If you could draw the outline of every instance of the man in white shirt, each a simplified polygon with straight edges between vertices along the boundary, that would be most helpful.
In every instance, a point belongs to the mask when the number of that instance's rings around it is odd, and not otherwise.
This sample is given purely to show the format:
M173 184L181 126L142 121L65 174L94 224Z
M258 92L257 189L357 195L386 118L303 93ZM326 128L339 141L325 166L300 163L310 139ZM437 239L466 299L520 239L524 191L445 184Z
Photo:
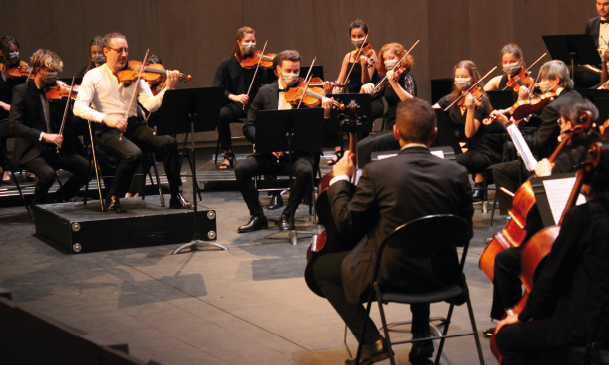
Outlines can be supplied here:
M191 204L180 193L181 181L176 139L169 136L156 136L154 129L147 126L144 121L137 118L137 106L134 102L128 113L126 112L134 92L134 84L121 83L117 77L118 72L127 66L129 50L126 37L119 33L110 33L104 37L103 50L107 63L88 72L83 79L74 108L74 114L82 118L99 123L96 133L97 140L103 150L120 160L113 181L106 195L109 212L122 212L118 195L126 192L130 184L135 171L143 156L143 152L158 152L162 157L171 192L170 208L192 208ZM137 100L150 112L157 110L162 102L165 90L174 88L179 76L179 71L167 71L166 88L154 97L144 79L139 82Z

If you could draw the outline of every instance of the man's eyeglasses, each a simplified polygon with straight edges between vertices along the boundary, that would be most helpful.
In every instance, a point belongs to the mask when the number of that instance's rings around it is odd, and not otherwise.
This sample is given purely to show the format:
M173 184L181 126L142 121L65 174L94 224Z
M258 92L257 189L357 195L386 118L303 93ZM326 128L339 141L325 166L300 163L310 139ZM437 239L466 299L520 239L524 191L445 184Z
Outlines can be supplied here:
M109 49L113 50L119 54L129 54L129 49L127 48L121 48L117 49L109 47L108 47Z

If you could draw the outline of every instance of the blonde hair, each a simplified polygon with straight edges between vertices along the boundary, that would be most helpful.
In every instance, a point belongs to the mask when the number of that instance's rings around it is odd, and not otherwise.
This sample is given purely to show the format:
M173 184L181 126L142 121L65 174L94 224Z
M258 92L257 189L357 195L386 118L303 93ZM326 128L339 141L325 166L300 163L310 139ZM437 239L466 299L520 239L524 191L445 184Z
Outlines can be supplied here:
M39 49L31 56L30 63L34 70L38 67L42 69L53 69L61 72L63 68L63 63L61 59L53 52L49 50L45 49Z

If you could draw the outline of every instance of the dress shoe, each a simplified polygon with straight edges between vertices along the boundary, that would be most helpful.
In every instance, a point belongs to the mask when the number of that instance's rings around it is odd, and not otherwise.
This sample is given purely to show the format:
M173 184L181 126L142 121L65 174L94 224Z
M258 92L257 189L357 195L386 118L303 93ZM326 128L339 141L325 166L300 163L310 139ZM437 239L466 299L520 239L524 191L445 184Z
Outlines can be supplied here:
M359 363L361 365L369 365L386 359L390 357L390 354L385 343L385 339L382 338L370 344L365 344L362 346L362 350ZM356 365L355 359L349 359L345 361L345 365Z
M413 364L425 364L429 363L429 358L431 358L434 352L434 348L432 340L425 340L421 341L413 342L412 348L409 354L409 361ZM413 334L413 339L423 338L431 336L426 333L424 334Z
M171 196L169 204L170 209L191 209L193 208L193 204L189 202L185 199L181 193L176 194L178 195L172 196Z
M244 233L251 232L263 229L268 229L268 223L267 218L263 215L259 215L261 216L252 216L249 222L245 225L239 227L238 229L238 233Z
M269 210L274 210L279 208L283 206L283 200L281 196L281 194L273 194L270 202L267 208Z
M473 193L472 198L473 202L478 202L482 200L483 198L483 190L481 190L483 184L475 183L473 187Z
M110 198L106 198L107 211L109 212L118 213L123 212L121 206L119 197L115 196L111 196Z
M492 327L494 328L490 328L483 330L483 333L484 337L489 338L491 338L495 331L496 327Z
M290 218L284 213L283 212L279 220L279 226L280 230L284 231L285 230L289 230L290 228Z

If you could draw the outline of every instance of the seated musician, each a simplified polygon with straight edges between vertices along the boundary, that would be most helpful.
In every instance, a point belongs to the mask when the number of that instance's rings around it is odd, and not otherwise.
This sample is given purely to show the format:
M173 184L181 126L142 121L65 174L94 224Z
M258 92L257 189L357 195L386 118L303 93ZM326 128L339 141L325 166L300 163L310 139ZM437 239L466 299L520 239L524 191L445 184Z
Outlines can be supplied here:
M476 66L472 61L465 60L459 62L454 69L454 87L452 93L443 97L433 107L444 109L453 104L447 112L452 126L458 133L460 142L464 142L467 152L456 155L456 161L467 168L468 172L474 176L474 200L480 200L483 194L481 189L483 178L482 173L491 163L491 153L484 132L483 119L487 117L490 111L490 104L484 91L478 101L469 93L463 96L463 104L453 102L461 96L474 84L480 80L480 75Z
M39 49L33 55L31 59L31 66L34 70L34 78L13 88L13 95L9 119L10 130L16 135L13 158L15 163L34 173L38 179L36 183L32 205L48 203L48 192L56 180L55 170L62 169L74 174L55 194L54 202L64 202L74 197L87 181L87 177L89 165L87 159L80 155L85 153L83 146L75 134L70 133L69 128L64 128L63 135L59 135L65 108L65 102L54 101L49 103L45 96L45 88L56 83L58 72L62 71L63 63L57 55L49 50Z
M401 62L399 66L405 68L398 77L392 69L404 55L406 51L402 45L397 43L391 43L383 46L379 53L379 59L377 63L377 68L378 72L381 77L387 76L387 82L379 93L375 97L377 101L383 97L387 104L387 110L385 114L386 123L386 129L379 133L367 137L358 142L358 164L360 168L364 166L371 161L371 156L373 152L381 151L398 150L400 147L393 135L392 128L395 123L397 106L402 101L415 97L417 92L416 83L413 76L410 72L414 62L414 58L409 53ZM375 87L375 83L366 83L361 88L360 93L364 93L371 94Z
M503 364L570 364L577 363L569 359L569 346L585 346L588 341L594 341L597 349L609 349L609 318L606 307L601 308L609 295L609 273L606 269L606 264L609 260L609 246L606 241L609 234L609 167L606 150L599 166L585 175L582 193L588 191L588 203L571 208L566 214L559 233L542 267L536 274L536 278L525 307L519 315L509 315L497 325L496 343L503 357ZM594 334L595 326L600 330Z
M89 61L87 65L77 73L77 77L83 77L90 70L103 65L106 61L103 51L103 37L99 36L95 36L90 42L88 50L88 55Z
M526 235L520 246L500 251L495 257L493 285L493 300L490 314L492 319L499 320L504 317L506 308L510 308L516 305L522 296L521 282L519 278L521 267L520 263L521 253L526 243L535 233L544 228L538 208L535 204L526 216ZM587 132L574 135L558 157L555 163L551 164L547 159L540 160L535 169L535 175L539 177L571 172L574 166L580 163L585 156L589 145L593 142L603 140L597 127L593 127ZM593 116L593 122L597 120L599 114L597 108L587 99L572 101L561 108L561 114L559 126L561 137L564 137L564 131L572 128L584 122L579 116L585 111L591 112ZM485 336L490 336L494 329L485 330Z
M573 89L573 83L569 76L569 70L562 61L554 60L545 63L540 70L540 77L539 87L542 93L552 92L556 95L555 99L546 105L537 116L532 116L528 120L516 121L528 146L533 154L538 160L549 157L558 144L557 138L561 132L557 122L560 117L560 110L562 106L573 100L581 100L581 95ZM497 188L501 214L506 214L511 205L511 196L501 190L502 187L514 193L521 184L520 177L526 178L528 173L518 159L498 165L493 170L493 179ZM507 117L497 111L493 111L490 116L496 116L496 120L505 125L510 122Z
M258 192L254 184L253 177L263 174L289 173L289 157L280 151L272 153L256 154L248 156L246 160L240 162L234 170L239 188L251 215L249 222L238 229L239 233L249 232L268 228L268 222L258 198ZM277 54L277 71L279 76L278 81L264 86L259 91L251 105L243 133L254 139L255 135L256 113L261 110L280 110L293 108L285 99L285 92L290 86L298 83L300 70L301 58L299 52L292 50L287 50ZM294 181L288 202L280 218L279 227L283 230L288 230L293 205L295 211L303 198L312 179L314 161L310 152L297 152L293 155L293 171ZM322 104L324 111L324 117L328 118L332 105L332 99L323 97Z
M353 162L348 153L333 167L334 177L327 191L336 225L342 234L353 238L353 250L320 256L314 264L315 279L321 291L344 320L354 336L359 340L362 334L364 321L368 321L364 340L361 364L371 364L389 357L385 341L370 318L365 318L365 311L362 303L367 297L378 250L383 240L399 226L414 219L433 214L457 214L471 223L473 212L471 190L466 169L458 164L430 155L429 147L437 134L435 113L429 104L422 99L412 98L398 104L396 122L392 129L402 149L397 156L366 165L355 189L349 181L354 172ZM392 255L391 266L382 270L379 279L382 286L391 288L392 283L399 284L401 290L425 291L437 289L448 284L445 280L452 280L458 267L456 255L454 262L446 262L422 271L433 273L433 277L413 274L412 267L420 267L421 263L414 263L411 258L402 256L399 251L386 247L387 254ZM411 304L413 316L412 328L413 338L421 338L429 335L429 304ZM414 364L428 361L433 353L433 344L430 340L415 342L409 356L410 362ZM393 277L382 277L386 272L391 272ZM352 364L355 360L347 360L346 364Z
M127 191L134 173L143 158L142 150L160 153L171 191L170 208L189 208L193 206L181 194L180 168L176 140L169 136L157 136L154 129L147 126L144 121L137 118L137 106L135 101L129 111L126 110L137 87L137 99L150 113L160 107L165 91L173 89L178 79L179 71L166 71L167 79L166 88L154 97L145 80L140 80L139 85L121 83L117 76L118 72L127 66L129 50L126 37L119 33L111 33L104 36L103 49L107 63L88 72L83 79L74 108L74 113L81 118L99 123L95 137L103 150L120 160L112 183L106 195L109 212L122 212L119 196L119 192Z

